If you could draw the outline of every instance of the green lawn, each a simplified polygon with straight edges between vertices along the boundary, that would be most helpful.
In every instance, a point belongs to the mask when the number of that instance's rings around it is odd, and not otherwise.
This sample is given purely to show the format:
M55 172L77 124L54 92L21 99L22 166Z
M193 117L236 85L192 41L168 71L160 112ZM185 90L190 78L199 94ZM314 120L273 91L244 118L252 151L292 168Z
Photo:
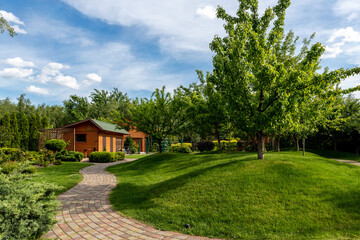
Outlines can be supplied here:
M125 159L135 159L142 158L147 156L149 155L139 154L133 154L129 155L125 155Z
M344 164L309 153L303 158L300 152L270 152L265 155L266 160L256 160L256 153L214 154L184 154L166 153L149 156L136 161L109 167L108 170L117 176L119 183L109 198L115 209L127 216L132 217L161 229L180 232L188 234L231 239L347 239L360 237L360 167ZM186 223L191 228L185 228Z
M56 193L60 194L66 191L74 186L78 183L83 179L82 175L78 172L83 168L93 164L78 162L64 162L60 165L56 165L48 167L40 168L36 173L32 179L31 177L31 181L41 182L54 183L64 188Z

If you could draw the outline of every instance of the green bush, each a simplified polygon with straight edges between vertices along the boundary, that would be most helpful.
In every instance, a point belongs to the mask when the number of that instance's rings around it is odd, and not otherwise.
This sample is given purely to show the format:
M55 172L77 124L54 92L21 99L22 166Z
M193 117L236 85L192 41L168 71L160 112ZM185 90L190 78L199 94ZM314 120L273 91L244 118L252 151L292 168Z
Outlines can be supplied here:
M113 160L112 154L108 152L92 152L89 156L89 161L92 162L98 162L103 163L112 162Z
M49 230L55 222L54 218L56 214L56 210L58 205L54 192L60 188L50 184L36 183L25 181L23 176L19 174L4 175L0 175L0 239L13 240L36 239L40 237Z
M48 148L48 150L57 152L61 151L65 149L67 144L66 143L66 142L60 139L54 139L46 141L45 146L47 150Z
M213 150L215 145L214 144L212 141L204 141L196 143L196 146L197 148L200 152L209 151Z
M149 150L151 152L158 152L159 150L159 146L157 142L153 142Z
M15 152L21 151L19 150L21 149L13 148L1 148L2 152L7 155L9 155Z
M113 161L117 161L124 160L125 158L125 153L121 152L113 152L115 153L111 153L113 159L111 160Z
M37 165L43 166L47 166L51 164L58 165L62 164L61 163L61 160L55 158L55 154L51 151L47 150L46 151L42 151L40 155L38 155L38 158L35 163Z
M192 152L190 147L186 145L180 146L182 145L172 145L174 146L170 146L169 149L170 152L188 153L191 153Z
M84 154L80 152L75 151L71 151L63 150L55 154L55 158L62 161L70 161L77 162L81 161L84 157Z

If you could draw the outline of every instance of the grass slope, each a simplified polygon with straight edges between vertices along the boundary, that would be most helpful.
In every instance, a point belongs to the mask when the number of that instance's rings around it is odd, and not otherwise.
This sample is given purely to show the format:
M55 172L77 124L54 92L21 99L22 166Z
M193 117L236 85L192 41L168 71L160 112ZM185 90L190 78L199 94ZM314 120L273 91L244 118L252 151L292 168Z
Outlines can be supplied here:
M64 187L56 194L60 194L68 190L74 186L82 180L83 176L78 172L83 168L93 164L78 162L64 162L60 165L56 165L42 168L38 170L34 177L31 178L31 181L38 182L56 183L59 186Z
M149 156L133 162L109 167L108 170L117 176L119 183L110 196L110 200L114 207L125 215L135 218L161 229L176 231L188 234L231 239L346 239L360 236L360 167L339 163L308 152L306 157L302 157L300 152L282 152L280 153L266 153L266 160L256 160L256 154L249 153L223 154L182 154L166 153ZM186 228L185 224L190 224L190 228Z

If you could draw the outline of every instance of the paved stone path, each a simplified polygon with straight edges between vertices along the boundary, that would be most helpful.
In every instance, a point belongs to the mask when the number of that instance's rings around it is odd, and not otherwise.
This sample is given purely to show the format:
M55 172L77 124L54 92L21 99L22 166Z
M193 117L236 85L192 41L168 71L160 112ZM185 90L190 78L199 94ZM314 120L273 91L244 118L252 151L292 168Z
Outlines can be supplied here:
M175 239L209 239L207 238L190 236L168 231L161 231L153 228L134 220L123 217L113 210L109 202L108 197L111 189L115 187L117 182L116 177L104 170L109 166L121 163L121 162L113 163L96 163L92 166L84 168L79 172L84 176L84 180L71 189L58 196L61 203L57 217L56 215L57 223L44 237L55 239Z
M360 166L360 162L355 161L351 160L345 160L337 159L333 159L339 162L346 163L354 165Z

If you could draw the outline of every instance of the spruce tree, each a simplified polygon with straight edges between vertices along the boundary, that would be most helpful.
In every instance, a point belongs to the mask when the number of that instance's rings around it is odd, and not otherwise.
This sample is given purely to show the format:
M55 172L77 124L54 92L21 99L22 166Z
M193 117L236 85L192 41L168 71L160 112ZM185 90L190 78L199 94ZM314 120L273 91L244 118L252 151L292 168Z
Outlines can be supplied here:
M37 151L38 143L38 125L39 121L36 119L38 119L34 113L32 113L29 120L29 128L30 126L29 135L29 150L32 151Z
M7 112L3 115L2 122L3 127L2 134L7 137L7 140L6 140L2 143L4 147L10 147L12 137L10 129L10 117L8 113Z
M12 136L11 143L11 147L18 148L20 144L20 137L19 133L18 124L17 116L15 111L14 110L11 114L10 123L10 132Z
M20 131L21 138L20 147L25 150L28 150L29 148L29 122L27 117L24 113L21 118Z
M45 116L41 118L41 128L44 129L48 128L49 125L49 121L46 115Z

